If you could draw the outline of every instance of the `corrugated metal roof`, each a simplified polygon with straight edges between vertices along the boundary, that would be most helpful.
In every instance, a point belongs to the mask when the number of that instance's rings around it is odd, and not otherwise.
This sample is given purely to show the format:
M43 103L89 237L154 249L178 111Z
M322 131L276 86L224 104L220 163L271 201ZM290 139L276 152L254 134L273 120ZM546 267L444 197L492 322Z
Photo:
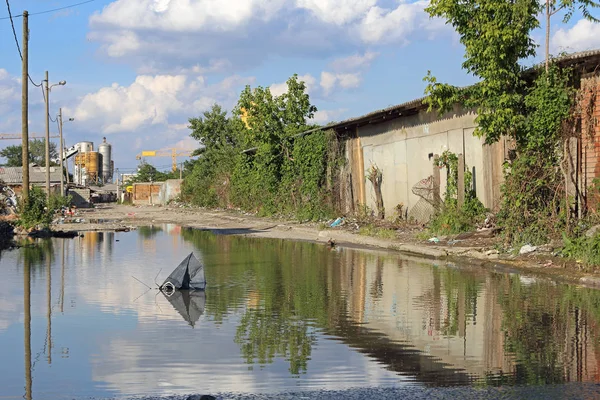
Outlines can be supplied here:
M22 184L23 179L22 176L22 167L0 167L0 179L7 184ZM45 167L30 167L30 183L45 183L46 177ZM50 167L50 183L59 183L61 179L60 168L58 167Z

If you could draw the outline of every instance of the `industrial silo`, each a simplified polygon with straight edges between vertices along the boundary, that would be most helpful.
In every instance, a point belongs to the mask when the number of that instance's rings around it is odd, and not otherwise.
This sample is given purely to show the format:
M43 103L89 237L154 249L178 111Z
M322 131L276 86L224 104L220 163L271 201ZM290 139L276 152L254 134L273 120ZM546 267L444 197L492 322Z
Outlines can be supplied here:
M83 141L85 142L80 142L76 144L76 146L80 153L92 152L93 150L93 142Z
M98 147L98 151L102 157L102 167L100 172L101 174L102 180L104 183L108 183L112 181L111 164L111 145L106 142L105 136L102 143Z

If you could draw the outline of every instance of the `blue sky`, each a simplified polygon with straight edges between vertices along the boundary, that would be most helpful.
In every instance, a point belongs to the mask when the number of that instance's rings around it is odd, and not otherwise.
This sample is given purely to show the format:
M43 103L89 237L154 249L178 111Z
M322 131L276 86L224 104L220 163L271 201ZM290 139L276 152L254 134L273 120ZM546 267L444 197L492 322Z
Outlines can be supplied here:
M422 96L425 85L422 79L429 69L439 80L458 85L466 85L475 81L461 70L463 49L455 32L441 21L429 19L424 10L428 1L364 0L98 0L63 10L30 16L29 72L34 81L41 82L45 70L49 71L51 84L66 79L67 85L52 89L50 115L55 116L61 106L65 118L76 118L63 126L67 146L83 140L98 144L104 136L114 147L115 168L130 169L138 165L134 156L142 150L156 150L174 147L188 150L198 146L189 136L187 118L198 116L216 101L230 111L245 84L268 86L278 95L288 77L296 73L306 81L311 99L318 109L316 120L321 123L345 119ZM20 133L20 62L9 19L0 20L0 133ZM600 47L600 25L581 20L578 14L566 25L555 17L552 33L552 51L578 51ZM11 0L12 13L17 16L24 10L34 13L67 6L84 0ZM44 133L43 97L39 88L30 87L30 132ZM171 165L168 157L147 160L160 168ZM14 18L19 42L22 30L21 18ZM9 15L3 3L0 7L0 19ZM0 147L19 143L3 139ZM534 32L535 40L541 40L543 32Z

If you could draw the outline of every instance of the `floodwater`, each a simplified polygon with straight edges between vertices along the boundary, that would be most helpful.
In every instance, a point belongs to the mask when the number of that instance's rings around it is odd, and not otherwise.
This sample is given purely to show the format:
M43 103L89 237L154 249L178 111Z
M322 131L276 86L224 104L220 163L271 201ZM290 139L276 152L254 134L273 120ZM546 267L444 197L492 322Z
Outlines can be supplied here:
M0 295L0 399L60 399L157 396L197 393L266 393L312 390L339 390L358 387L474 387L595 383L600 379L600 291L570 286L527 276L410 258L393 253L329 247L319 244L231 236L165 225L119 233L89 232L82 238L39 241L38 245L2 252L0 259L1 286ZM207 292L169 298L142 283L155 287L191 250L206 265Z

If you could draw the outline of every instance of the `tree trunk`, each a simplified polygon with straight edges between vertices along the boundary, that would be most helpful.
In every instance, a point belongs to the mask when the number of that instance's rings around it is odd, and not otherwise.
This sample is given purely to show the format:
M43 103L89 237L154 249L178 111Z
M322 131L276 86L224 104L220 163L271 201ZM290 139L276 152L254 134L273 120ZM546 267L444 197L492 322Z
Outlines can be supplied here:
M547 74L549 71L549 58L550 54L549 50L550 44L550 19L551 15L550 4L550 0L546 0L546 32L545 55L545 69Z

